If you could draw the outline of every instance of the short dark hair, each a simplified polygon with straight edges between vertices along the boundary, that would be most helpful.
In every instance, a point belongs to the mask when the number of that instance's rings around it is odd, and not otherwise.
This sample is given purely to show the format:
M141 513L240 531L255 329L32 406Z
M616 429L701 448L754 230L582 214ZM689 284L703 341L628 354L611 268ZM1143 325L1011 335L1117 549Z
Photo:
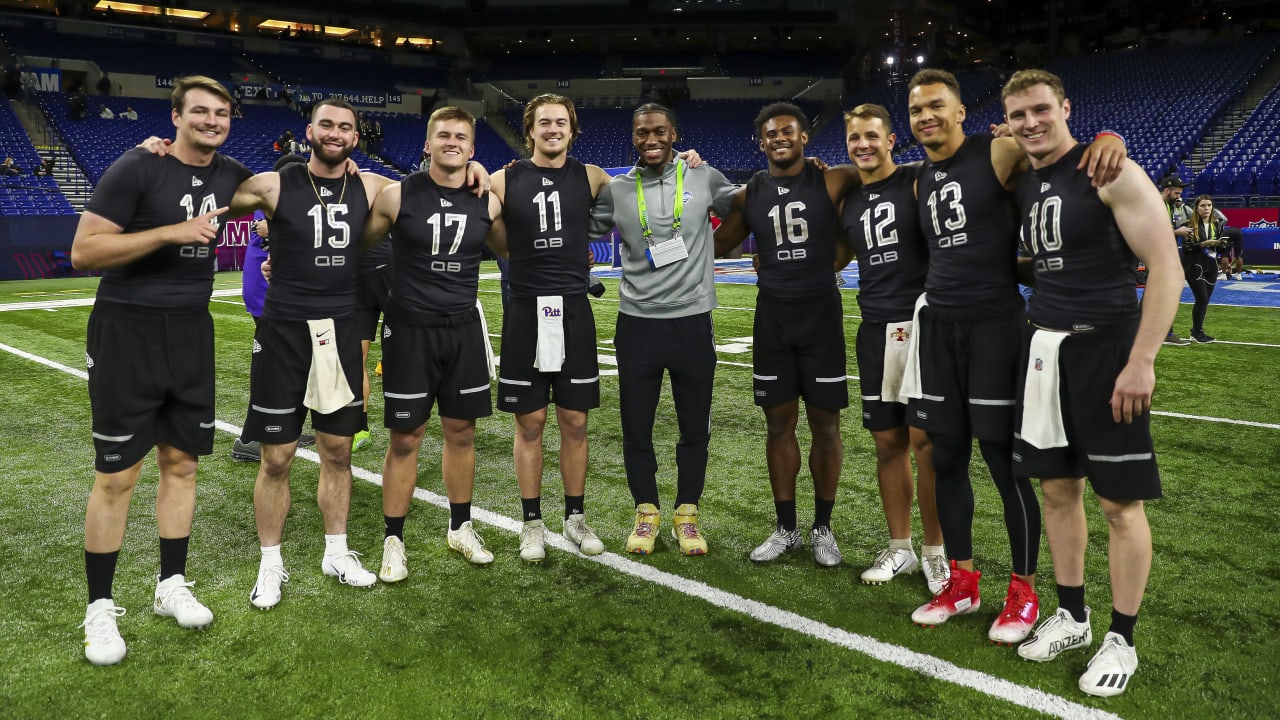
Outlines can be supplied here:
M296 154L291 153L287 153L278 158L272 169L274 172L278 172L284 167L290 164L299 163L307 163L306 159Z
M784 116L791 116L797 118L803 131L807 133L811 132L811 126L808 118L804 111L793 103L777 102L766 106L760 110L754 121L757 138L762 138L764 125L772 118Z
M948 71L935 68L926 68L918 71L909 81L908 90L924 85L941 84L952 90L957 99L962 101L960 85L955 75Z
M313 105L310 119L313 123L317 113L322 107L331 106L346 110L352 113L353 119L358 118L358 112L355 107L348 102L338 97L328 97L317 102Z
M178 78L174 85L174 89L171 94L171 108L181 114L184 110L187 91L193 89L203 89L225 100L228 105L232 105L232 98L230 94L222 84L210 77L201 75L195 75Z
M673 129L678 129L678 123L675 114L671 109L656 102L649 102L641 105L634 110L633 115L633 120L640 115L654 113L660 113L666 116Z

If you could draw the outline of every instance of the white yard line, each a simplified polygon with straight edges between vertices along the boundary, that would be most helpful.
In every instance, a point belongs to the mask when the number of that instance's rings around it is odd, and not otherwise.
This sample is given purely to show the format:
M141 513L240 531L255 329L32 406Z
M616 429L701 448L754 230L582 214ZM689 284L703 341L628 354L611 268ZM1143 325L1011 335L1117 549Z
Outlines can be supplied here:
M978 671L967 669L945 660L849 631L650 566L622 555L607 552L595 557L583 556L559 534L547 533L547 544L561 551L700 600L721 608L746 615L756 620L860 653L875 660L907 669L924 676L966 687L1011 704L1067 720L1116 719L1117 715ZM87 381L85 372L1 343L0 350ZM521 532L521 521L473 506L472 514L475 519L513 534ZM443 509L448 509L448 498L417 487L414 497ZM352 475L380 487L383 480L379 474L353 465ZM241 427L218 420L215 426L222 431L239 438ZM320 461L315 451L298 449L297 456L315 463Z

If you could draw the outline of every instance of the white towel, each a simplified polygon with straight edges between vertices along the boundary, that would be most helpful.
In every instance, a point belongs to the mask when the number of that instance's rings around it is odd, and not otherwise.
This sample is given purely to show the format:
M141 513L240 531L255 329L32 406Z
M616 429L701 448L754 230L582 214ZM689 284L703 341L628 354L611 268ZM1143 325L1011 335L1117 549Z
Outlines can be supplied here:
M910 399L922 399L923 393L919 360L920 336L920 311L928 305L926 294L922 293L918 298L913 308L912 326L899 393L897 401L905 403Z
M484 342L487 366L489 375L491 381L497 379L497 375L495 367L495 360L491 342L488 331L486 319L481 301L477 298L476 303L476 307L479 317L481 327L481 331Z
M534 367L541 372L557 372L561 370L565 356L563 325L563 298L559 296L537 296L537 336Z
M1066 447L1068 443L1063 423L1059 389L1059 349L1068 333L1037 329L1031 339L1023 403L1023 416L1020 434L1022 439L1034 447L1044 449Z
M305 406L321 414L330 414L348 405L355 397L346 379L337 348L335 327L332 319L307 320L312 346L312 357L304 400Z
M885 347L883 365L882 385L880 391L881 402L899 402L904 374L908 360L911 339L914 333L914 323L910 321L885 324Z

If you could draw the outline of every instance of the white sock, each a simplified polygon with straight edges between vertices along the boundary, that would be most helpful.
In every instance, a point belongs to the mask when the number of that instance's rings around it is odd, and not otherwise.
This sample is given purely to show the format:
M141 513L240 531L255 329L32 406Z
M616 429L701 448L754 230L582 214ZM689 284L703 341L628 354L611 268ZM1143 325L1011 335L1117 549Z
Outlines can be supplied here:
M281 545L278 544L273 546L261 546L261 563L263 566L270 565L283 565L281 553Z
M922 545L921 552L922 555L932 555L945 556L945 545L929 545Z
M904 539L897 539L891 538L889 548L895 550L912 550L912 544L911 537L909 536Z
M347 533L341 534L325 535L325 556L334 557L344 555L349 552L347 545Z

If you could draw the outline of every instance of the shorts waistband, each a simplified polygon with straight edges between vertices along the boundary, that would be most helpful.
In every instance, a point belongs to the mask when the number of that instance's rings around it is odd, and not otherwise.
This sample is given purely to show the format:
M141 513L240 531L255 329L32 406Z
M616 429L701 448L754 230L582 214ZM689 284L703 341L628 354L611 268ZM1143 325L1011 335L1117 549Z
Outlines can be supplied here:
M421 327L460 327L480 323L479 311L474 307L461 312L449 314L440 314L414 310L392 305L387 314L392 322L402 322Z
M197 317L209 315L208 307L168 308L163 308L96 299L93 308L93 312L119 317L141 317L150 318L173 317Z

